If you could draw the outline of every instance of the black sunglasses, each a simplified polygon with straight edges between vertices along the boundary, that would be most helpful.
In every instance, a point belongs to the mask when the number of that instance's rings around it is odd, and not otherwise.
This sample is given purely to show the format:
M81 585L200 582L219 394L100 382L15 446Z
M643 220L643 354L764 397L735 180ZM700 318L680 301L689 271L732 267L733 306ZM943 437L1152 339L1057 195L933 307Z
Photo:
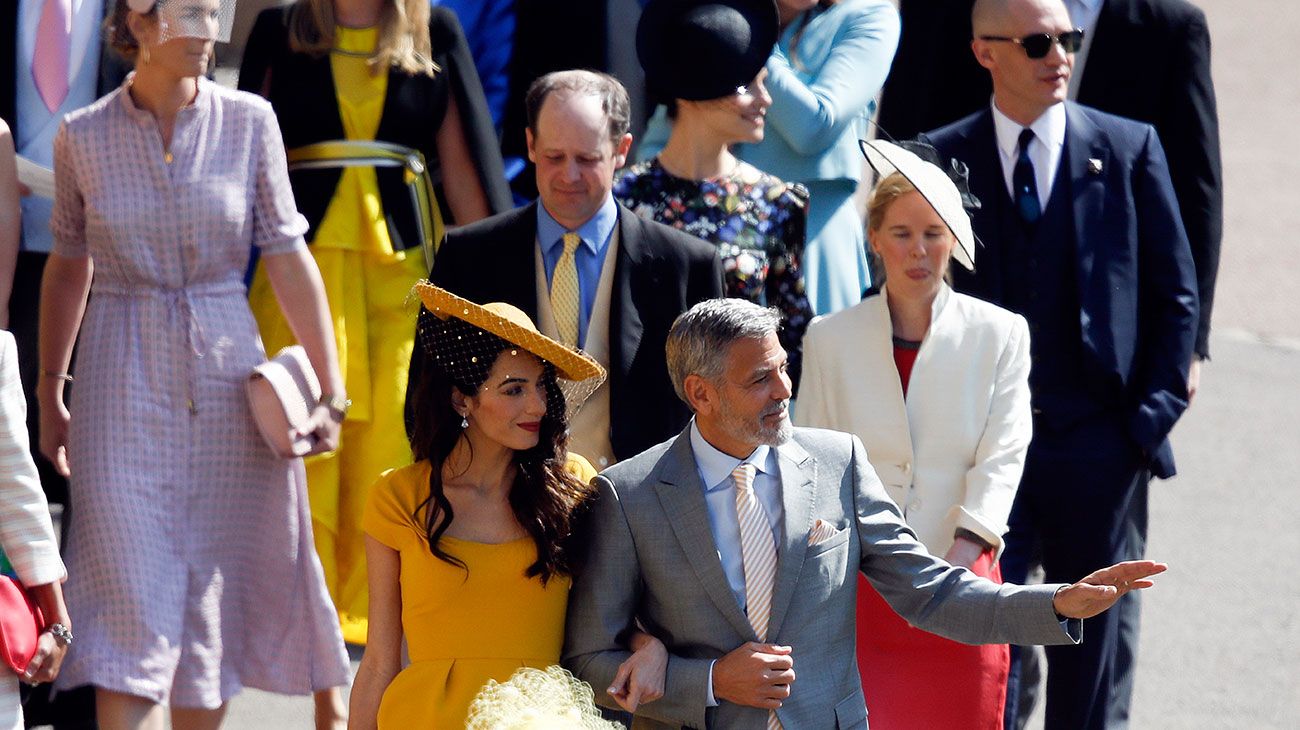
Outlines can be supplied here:
M1076 28L1055 36L1045 33L1029 35L1021 38L1014 38L988 35L980 36L980 40L993 41L1013 42L1021 46L1029 59L1040 59L1046 56L1050 51L1053 43L1059 43L1065 53L1073 53L1078 51L1082 45L1084 34L1082 29Z

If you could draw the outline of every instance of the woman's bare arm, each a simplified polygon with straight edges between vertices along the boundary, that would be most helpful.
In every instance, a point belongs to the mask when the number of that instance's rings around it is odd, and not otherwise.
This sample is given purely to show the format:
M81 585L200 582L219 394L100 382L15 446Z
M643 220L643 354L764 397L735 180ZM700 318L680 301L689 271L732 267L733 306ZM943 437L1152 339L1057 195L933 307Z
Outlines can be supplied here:
M401 622L400 556L398 552L368 535L365 540L369 590L367 645L351 690L348 730L375 730L380 702L386 689L401 669L401 649L403 633Z
M441 166L444 193L456 224L464 225L487 217L491 212L487 198L466 142L459 110L453 93L449 98L448 109L436 136L437 147Z

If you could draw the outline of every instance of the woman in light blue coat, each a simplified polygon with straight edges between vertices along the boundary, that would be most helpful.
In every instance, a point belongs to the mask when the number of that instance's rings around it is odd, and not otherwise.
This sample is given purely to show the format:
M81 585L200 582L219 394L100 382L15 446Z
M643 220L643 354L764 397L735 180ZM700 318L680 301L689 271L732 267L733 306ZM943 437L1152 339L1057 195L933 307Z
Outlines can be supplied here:
M776 0L783 31L768 61L766 85L773 101L767 115L768 133L761 143L740 145L734 150L739 158L781 179L803 183L811 193L804 264L805 288L817 314L825 314L856 304L870 283L866 262L863 224L853 200L863 170L856 140L866 137L867 121L875 109L875 99L886 78L897 45L900 25L896 8L886 0ZM662 107L650 123L637 157L647 159L656 154L671 131L667 113Z

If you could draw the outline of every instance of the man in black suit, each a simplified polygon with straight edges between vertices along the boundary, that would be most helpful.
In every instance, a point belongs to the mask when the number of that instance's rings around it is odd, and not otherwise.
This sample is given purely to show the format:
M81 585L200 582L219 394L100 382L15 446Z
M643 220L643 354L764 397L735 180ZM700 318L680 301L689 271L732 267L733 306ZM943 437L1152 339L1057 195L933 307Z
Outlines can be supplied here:
M570 449L589 458L598 469L638 453L680 432L690 415L674 394L663 355L668 330L676 316L698 301L723 296L721 264L714 246L666 226L642 220L615 202L611 194L614 172L623 166L631 143L628 94L612 76L586 71L560 71L538 78L527 93L528 125L526 136L529 157L535 164L539 201L447 233L435 260L429 280L459 295L480 303L504 300L526 312L544 333L583 348L606 366L610 378L572 421ZM417 346L410 381L417 384L425 353Z
M975 272L954 272L956 288L1022 313L1030 323L1034 434L1009 524L1002 573L1007 582L1022 583L1032 544L1040 544L1047 581L1071 581L1109 563L1139 558L1145 550L1147 487L1151 475L1168 479L1176 470L1167 436L1188 403L1187 374L1196 332L1197 312L1195 271L1160 141L1153 127L1065 101L1074 57L1080 39L1061 0L977 0L973 8L974 56L993 78L993 104L927 136L941 153L969 165L971 191L984 205L973 217L974 230L985 246ZM1047 728L1125 728L1135 644L1137 603L1126 597L1112 614L1090 626L1084 645L1069 651L1048 649Z
M1170 173L1196 269L1200 311L1188 389L1194 394L1199 382L1200 361L1209 357L1208 339L1222 235L1223 201L1217 107L1210 66L1210 40L1204 12L1185 0L1065 0L1073 23L1085 30L1085 46L1076 57L1069 98L1096 109L1154 125L1167 154ZM879 120L882 129L900 140L951 122L986 106L991 92L990 80L969 51L971 1L901 0L902 33L896 61L884 89Z

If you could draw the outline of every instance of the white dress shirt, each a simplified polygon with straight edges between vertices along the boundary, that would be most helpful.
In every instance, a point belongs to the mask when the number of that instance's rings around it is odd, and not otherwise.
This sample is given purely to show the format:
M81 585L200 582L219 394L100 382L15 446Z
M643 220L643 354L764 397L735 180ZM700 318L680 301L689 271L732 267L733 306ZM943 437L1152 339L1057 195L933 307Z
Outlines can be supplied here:
M1104 0L1065 0L1065 5L1070 16L1072 25L1085 31L1082 47L1074 54L1074 63L1068 91L1068 98L1074 101L1077 97L1087 57L1095 36L1097 23Z
M1036 136L1027 149L1035 171L1035 178L1041 209L1046 209L1061 157L1065 139L1066 117L1064 103L1059 103L1052 106L1029 126ZM1015 200L1013 177L1019 154L1019 136L1024 128L1001 112L994 101L992 108L996 139L1008 194Z

